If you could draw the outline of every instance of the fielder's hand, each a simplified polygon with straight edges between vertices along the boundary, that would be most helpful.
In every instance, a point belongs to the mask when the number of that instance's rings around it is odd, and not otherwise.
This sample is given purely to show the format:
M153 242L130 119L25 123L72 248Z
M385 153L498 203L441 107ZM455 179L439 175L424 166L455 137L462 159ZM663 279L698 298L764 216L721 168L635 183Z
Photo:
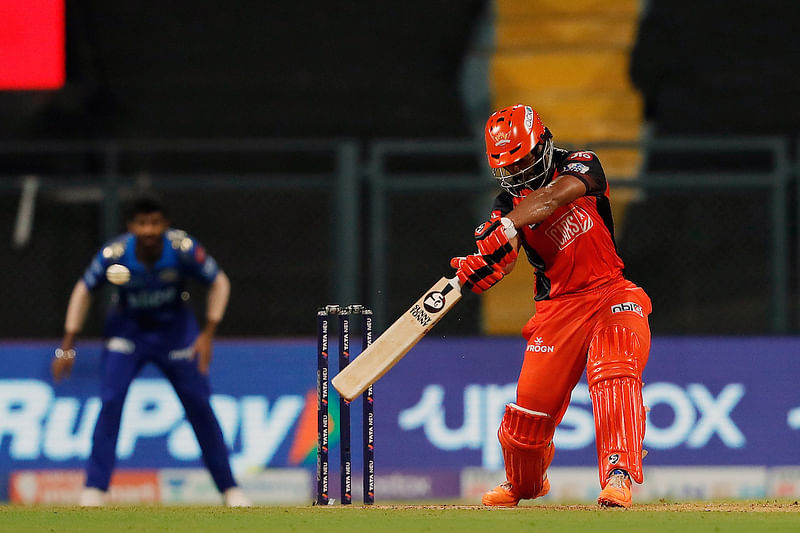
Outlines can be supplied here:
M55 356L51 363L51 372L54 382L57 383L64 379L68 378L71 374L75 359L75 350L71 348L67 349L59 348L55 350Z
M464 257L455 257L451 259L450 264L453 268L457 269L456 273L463 287L468 288L478 295L491 287L502 279L504 275L503 271L500 266L488 263L485 257L479 254L474 254Z
M475 229L474 236L478 249L481 255L485 256L488 262L496 264L503 268L514 262L517 259L518 253L515 247L509 240L516 236L517 232L513 224L510 219L504 217L492 219L482 224Z
M193 353L196 354L197 362L197 367L200 373L207 375L208 373L212 358L212 353L213 337L209 334L205 332L199 334L193 346Z

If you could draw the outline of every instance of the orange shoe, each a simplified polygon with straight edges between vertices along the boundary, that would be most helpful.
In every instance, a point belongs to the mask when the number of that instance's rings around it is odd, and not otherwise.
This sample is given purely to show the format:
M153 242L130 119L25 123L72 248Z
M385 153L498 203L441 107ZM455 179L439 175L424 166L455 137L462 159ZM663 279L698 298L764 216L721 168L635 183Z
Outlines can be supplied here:
M632 484L630 477L624 470L615 469L610 474L606 485L602 490L598 498L598 504L603 507L615 507L630 508L632 504L631 484Z
M484 506L495 507L513 507L517 506L521 498L515 493L512 484L506 481L484 494L481 501ZM538 498L547 494L550 489L550 485L549 480L545 477L542 488L534 498Z

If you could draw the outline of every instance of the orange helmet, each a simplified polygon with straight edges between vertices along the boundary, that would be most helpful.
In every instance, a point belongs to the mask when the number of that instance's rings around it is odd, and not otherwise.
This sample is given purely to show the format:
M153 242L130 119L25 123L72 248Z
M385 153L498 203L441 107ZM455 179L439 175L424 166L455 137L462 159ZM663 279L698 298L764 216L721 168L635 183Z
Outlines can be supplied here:
M494 176L502 187L514 196L521 196L522 189L539 189L551 175L553 146L551 133L543 124L539 114L529 106L516 105L499 110L492 114L487 121L485 132L486 149L488 162Z

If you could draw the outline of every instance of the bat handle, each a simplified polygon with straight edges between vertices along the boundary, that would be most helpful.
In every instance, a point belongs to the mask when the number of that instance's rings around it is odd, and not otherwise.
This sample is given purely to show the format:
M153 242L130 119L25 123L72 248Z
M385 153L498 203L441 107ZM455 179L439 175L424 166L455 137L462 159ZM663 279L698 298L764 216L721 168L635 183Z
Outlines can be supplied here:
M460 281L458 277L454 276L453 278L448 278L448 283L455 289L459 291L461 290L462 286Z

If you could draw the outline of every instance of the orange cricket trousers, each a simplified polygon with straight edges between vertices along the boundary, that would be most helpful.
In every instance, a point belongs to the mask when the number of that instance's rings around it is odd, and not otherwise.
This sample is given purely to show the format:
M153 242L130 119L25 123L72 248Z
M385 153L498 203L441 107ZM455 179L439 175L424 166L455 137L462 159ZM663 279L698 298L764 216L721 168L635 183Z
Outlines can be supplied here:
M522 332L527 341L526 350L517 388L517 404L525 408L551 415L558 425L562 419L569 404L571 393L586 368L588 351L592 338L608 326L620 325L634 332L641 344L643 360L639 361L638 368L643 369L646 364L650 346L650 334L648 318L652 308L650 300L644 290L624 278L618 278L590 291L537 302L536 313L524 327Z

